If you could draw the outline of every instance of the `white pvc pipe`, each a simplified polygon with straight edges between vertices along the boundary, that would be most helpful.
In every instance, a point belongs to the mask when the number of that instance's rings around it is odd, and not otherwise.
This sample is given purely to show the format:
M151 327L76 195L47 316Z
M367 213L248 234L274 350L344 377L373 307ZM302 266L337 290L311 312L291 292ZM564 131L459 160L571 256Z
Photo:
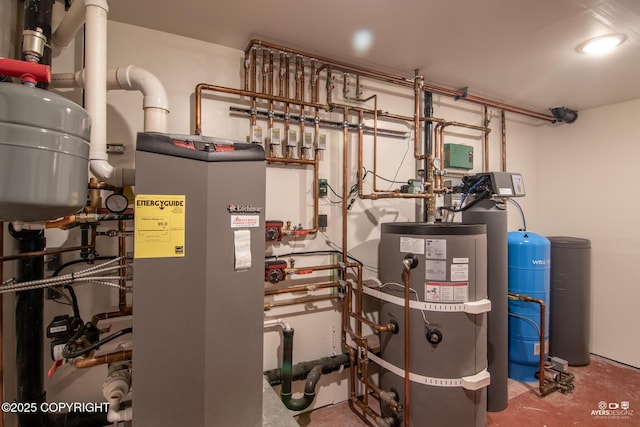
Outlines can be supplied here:
M86 92L85 107L92 120L90 152L89 156L91 172L100 179L108 182L114 172L114 168L108 162L108 157L106 152L107 118L107 92L106 88L107 52L107 20L108 6L106 0L85 0L85 60L86 64L84 80Z
M129 65L107 70L106 84L107 90L121 89L126 90L139 90L143 95L144 123L144 131L167 133L168 127L169 103L165 88L159 79L149 71L133 65ZM84 72L79 71L75 73L62 73L53 75L51 84L53 88L85 87Z
M264 328L278 326L282 327L283 330L288 331L292 329L290 325L283 320L281 319L272 319L268 320L264 320Z
M107 421L111 423L119 422L132 421L132 406L127 408L120 411L114 411L110 409L107 415Z
M84 23L85 21L85 0L75 0L68 10L58 26L52 36L52 41L57 45L63 47L68 47L71 42Z

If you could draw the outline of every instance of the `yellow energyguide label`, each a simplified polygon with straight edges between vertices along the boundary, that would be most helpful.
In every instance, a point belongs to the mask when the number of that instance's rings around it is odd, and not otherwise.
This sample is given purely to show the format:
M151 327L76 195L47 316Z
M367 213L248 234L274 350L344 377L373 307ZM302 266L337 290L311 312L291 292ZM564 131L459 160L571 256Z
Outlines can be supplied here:
M182 195L157 195L141 194L136 196L134 208L135 219L134 258L151 258L184 257L185 253L185 219L186 197Z

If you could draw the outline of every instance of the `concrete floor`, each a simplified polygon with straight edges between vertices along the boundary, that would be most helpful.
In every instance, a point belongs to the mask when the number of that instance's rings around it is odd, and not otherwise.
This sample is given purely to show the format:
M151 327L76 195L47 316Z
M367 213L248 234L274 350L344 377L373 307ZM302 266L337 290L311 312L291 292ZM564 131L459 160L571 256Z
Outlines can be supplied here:
M487 427L566 427L570 426L593 427L625 427L640 426L640 370L593 355L590 364L583 367L570 367L570 372L575 375L575 391L570 394L553 393L543 398L538 397L536 384L520 383L509 379L509 407L500 413L487 413ZM297 423L303 427L350 427L371 426L352 411L347 403L342 403L297 416ZM603 407L600 415L596 412ZM628 404L628 410L622 410ZM423 426L428 426L427 420Z

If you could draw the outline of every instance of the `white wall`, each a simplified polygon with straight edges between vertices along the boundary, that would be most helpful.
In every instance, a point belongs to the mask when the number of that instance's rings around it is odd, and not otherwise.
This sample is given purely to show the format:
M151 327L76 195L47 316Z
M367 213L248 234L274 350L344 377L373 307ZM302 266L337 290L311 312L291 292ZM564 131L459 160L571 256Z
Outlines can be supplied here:
M241 88L243 52L194 40L109 21L108 52L108 67L132 64L148 69L164 82L170 99L169 131L175 133L192 133L194 126L194 88L199 82ZM296 330L294 362L313 359L340 352L340 313L332 303L318 303L312 305L275 309L267 313L267 317L284 317ZM374 276L377 265L377 248L380 222L414 220L414 203L410 201L392 201L388 199L374 202L358 200L349 214L349 251L367 265L365 277ZM266 214L269 219L291 220L293 224L311 225L311 177L307 170L294 171L277 167L268 169ZM539 198L536 173L538 169L537 122L507 115L508 169L524 173L528 196L522 202L533 225L538 222L533 207ZM127 155L110 157L115 166L133 166L135 133L142 130L142 97L136 92L110 92L108 98L108 142L125 144ZM99 368L81 373L65 366L47 385L49 401L100 400L104 370ZM232 97L233 103L218 94L206 94L203 104L203 134L245 140L249 127L248 118L229 116L229 105L247 106L246 102ZM414 177L413 141L409 126L384 122L385 127L408 131L406 139L380 138L378 173L384 177L404 181ZM320 209L329 215L329 225L325 235L278 244L267 249L267 254L286 254L293 252L330 249L325 240L342 245L342 231L339 205L323 200ZM322 155L320 178L327 178L336 192L342 194L342 131L327 131L329 147ZM412 116L413 90L390 91L367 82L363 96L379 93L379 109ZM481 107L435 97L435 117L481 125ZM80 296L83 317L117 308L115 292L85 285ZM345 372L323 378L315 406L347 400ZM481 140L479 131L447 130L447 141L470 144L476 146L476 172L481 170ZM280 334L273 329L265 332L264 367L268 370L277 366L280 353ZM79 69L81 62L78 47L72 47L54 57L54 72L66 72ZM499 169L500 117L495 110L491 126L491 168ZM350 136L349 185L355 183L356 159L356 137ZM367 135L364 164L367 169L372 169L371 137ZM520 216L510 214L510 229L520 228ZM55 312L64 312L64 307L48 308L46 323ZM341 121L342 114L323 113L323 117ZM298 266L317 261L296 257ZM76 237L71 233L66 244L73 244ZM100 250L104 256L113 248L106 247ZM372 191L369 179L364 191ZM78 92L67 95L79 100ZM386 184L380 180L379 187L386 188Z
M541 231L548 235L566 235L590 239L592 247L592 295L591 352L640 368L640 345L635 328L640 322L638 307L640 296L637 268L640 262L640 232L636 225L640 204L635 176L640 158L640 145L637 140L640 133L640 100L636 100L582 111L574 124L540 128L540 157L539 184L542 192L537 209Z

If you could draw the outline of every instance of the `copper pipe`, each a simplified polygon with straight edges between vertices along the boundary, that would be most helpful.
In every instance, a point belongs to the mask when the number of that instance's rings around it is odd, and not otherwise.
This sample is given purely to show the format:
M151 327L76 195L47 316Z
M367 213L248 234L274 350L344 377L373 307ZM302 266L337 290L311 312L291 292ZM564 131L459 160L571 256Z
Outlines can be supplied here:
M414 145L418 148L420 141L420 107L421 83L425 82L423 76L419 76L419 70L415 68L414 75ZM425 159L427 157L420 156L421 159Z
M404 381L404 403L405 425L406 427L410 427L410 269L404 268L403 272L404 288L404 372L405 376Z
M124 310L111 312L100 313L93 316L91 321L93 325L97 325L99 321L115 318L121 317L128 316L133 314L133 307L126 307Z
M351 399L351 402L360 408L363 412L364 416L370 418L378 425L389 426L390 424L383 418L367 405L358 398L355 397Z
M347 252L348 248L347 243L348 214L347 203L347 199L349 191L348 179L349 157L349 137L348 132L349 108L344 107L343 112L343 161L342 192L343 196L342 207L342 251L343 249L342 259L343 263L348 261Z
M278 289L267 289L263 292L265 296L278 295L288 293L293 293L307 291L313 291L323 289L332 289L340 287L341 285L332 281L331 283L325 283L294 286Z
M316 60L312 58L310 62L311 62L310 67L310 77L311 81L310 86L310 98L311 102L316 102L317 90L316 81L317 83L317 76L315 75L316 65L317 60Z
M362 316L355 313L351 313L351 317L361 322L366 324L372 328L379 332L392 332L396 329L395 325L390 323L384 325L376 323Z
M391 198L400 199L429 199L433 197L433 196L427 193L418 193L414 194L395 192L388 193L378 193L364 194L358 197L365 199L369 199L374 200Z
M263 49L262 54L262 59L261 63L262 69L262 80L261 91L263 94L268 93L267 85L268 69L268 51Z
M299 55L306 57L313 57L323 63L327 63L344 69L343 71L351 72L365 76L381 80L388 81L392 83L410 85L412 80L403 77L387 73L376 71L327 58L315 55L302 51L255 39L250 41L246 49L247 51L255 46L262 46L277 50L281 50L290 54Z
M422 90L435 93L442 95L445 95L473 103L498 109L509 111L518 114L554 123L556 120L553 116L507 104L485 98L464 93L463 91L450 89L427 83L425 83Z
M289 99L290 85L290 66L289 57L286 53L285 56L285 76L284 74L285 82L285 90L284 97L288 99Z
M307 57L313 57L327 65L331 65L339 71L356 73L362 76L406 87L413 87L414 83L413 79L369 69L304 52L260 40L255 39L250 41L245 51L246 53L256 46L263 46L269 48ZM463 100L473 103L504 110L531 117L551 122L557 121L553 116L514 106L465 93L463 91L446 88L425 82L422 86L422 90Z
M331 105L332 97L333 84L332 77L332 71L331 67L327 66L326 68L327 70L326 83L325 81L326 89L326 100L328 105Z
M297 100L301 100L302 98L300 93L301 79L301 69L300 65L302 58L301 56L296 56L295 61L295 99Z
M92 245L87 245L72 247L65 248L51 249L43 251L37 251L5 256L0 257L0 262L22 259L34 257L39 257L47 255L68 252L82 250L95 250L95 244L90 244Z
M514 300L536 303L540 305L540 346L539 369L539 390L542 396L548 394L549 390L546 389L545 384L544 370L545 360L545 353L546 317L546 305L543 300L520 294L508 293L508 298Z
M284 94L284 87L285 77L284 77L287 70L285 70L285 58L284 60L285 54L281 51L279 58L279 85L278 96L283 98Z
M501 171L505 173L507 169L506 164L507 157L506 156L506 117L505 110L501 110L501 126L502 124L501 131L501 156L502 160L501 165Z
M250 73L251 63L250 56L249 52L245 52L244 63L244 77L243 88L246 92L250 90L249 83Z
M388 403L394 412L402 408L402 406L395 400L391 399L387 399L383 397L387 392L386 392L380 388L374 383L367 380L367 378L360 378L360 381L364 383L380 400L383 400Z
M124 311L127 306L127 294L126 287L127 281L126 277L127 275L126 244L126 236L121 234L118 239L119 243L119 252L120 262L119 260L120 267L119 274L122 278L120 279L119 302L119 307L120 311ZM119 230L121 233L126 231L126 220L119 220Z
M265 94L257 94L253 92L237 89L229 88L221 86L200 83L196 86L195 93L196 110L195 113L196 117L195 128L201 131L201 124L202 120L201 113L202 91L205 90L225 93L253 98L259 98L272 101L297 105L304 105L308 107L315 107L323 109L329 108L323 104L298 101L289 99L287 93L283 99L283 97Z
M83 369L105 364L132 359L132 350L121 350L123 351L111 353L100 356L89 358L76 358L73 362L73 366L79 369Z
M282 301L276 301L269 303L264 303L264 311L268 311L275 307L287 306L291 305L304 304L315 302L331 300L339 298L339 296L335 295L326 295L322 296L310 296L298 298Z
M257 91L257 49L252 49L251 52L251 89L255 94Z
M484 155L484 172L489 172L489 133L485 132L483 135ZM487 106L484 106L483 111L483 127L488 128L490 122L488 110Z

